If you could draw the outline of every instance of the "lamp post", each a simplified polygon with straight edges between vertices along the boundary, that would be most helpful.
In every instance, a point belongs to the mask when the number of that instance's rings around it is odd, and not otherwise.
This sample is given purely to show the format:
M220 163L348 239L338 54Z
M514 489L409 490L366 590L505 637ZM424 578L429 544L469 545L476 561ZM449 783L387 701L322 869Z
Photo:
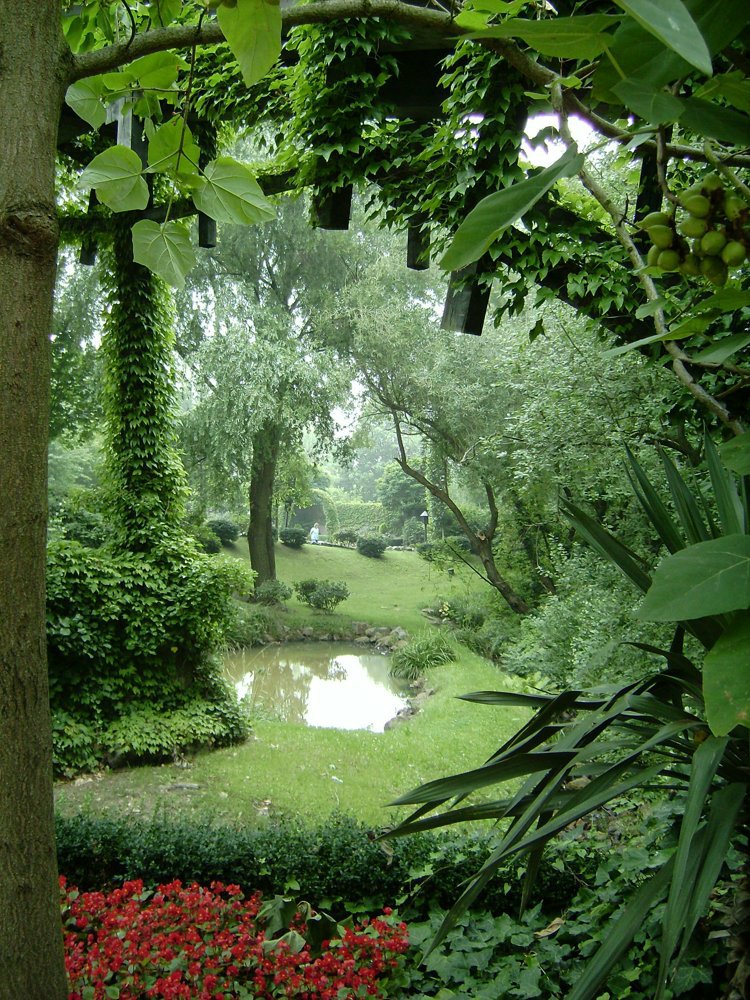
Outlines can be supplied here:
M425 544L427 541L427 528L429 517L428 513L425 509L419 516L424 526L424 538Z

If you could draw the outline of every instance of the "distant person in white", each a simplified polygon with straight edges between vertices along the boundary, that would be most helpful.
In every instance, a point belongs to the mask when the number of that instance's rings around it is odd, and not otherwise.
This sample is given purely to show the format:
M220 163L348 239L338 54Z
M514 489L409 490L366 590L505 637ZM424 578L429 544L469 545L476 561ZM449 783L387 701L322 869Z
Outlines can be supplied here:
M319 532L320 534L319 524L316 522L313 526L310 531L310 540L313 544L317 544L319 541Z

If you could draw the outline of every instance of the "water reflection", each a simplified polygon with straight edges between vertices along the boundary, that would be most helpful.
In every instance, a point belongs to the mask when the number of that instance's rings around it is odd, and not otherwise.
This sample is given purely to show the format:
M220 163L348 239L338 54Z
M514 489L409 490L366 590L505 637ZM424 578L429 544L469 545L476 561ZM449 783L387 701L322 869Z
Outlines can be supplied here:
M269 712L285 721L300 722L316 727L383 731L384 726L405 704L405 696L388 675L388 659L382 655L362 652L361 647L339 643L290 643L285 645L242 650L225 656L225 668L236 687L239 698L247 698L253 708Z

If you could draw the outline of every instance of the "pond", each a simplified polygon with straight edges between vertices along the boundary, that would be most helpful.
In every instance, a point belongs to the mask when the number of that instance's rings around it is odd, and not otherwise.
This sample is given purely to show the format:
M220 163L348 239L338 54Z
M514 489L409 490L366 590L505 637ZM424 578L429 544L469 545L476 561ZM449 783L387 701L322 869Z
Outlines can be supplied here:
M247 698L253 708L290 722L303 722L310 726L343 729L364 729L381 733L386 723L406 705L406 694L403 688L389 677L389 660L387 656L367 651L355 644L320 642L310 643L301 642L239 650L224 657L225 670L237 689L238 698Z

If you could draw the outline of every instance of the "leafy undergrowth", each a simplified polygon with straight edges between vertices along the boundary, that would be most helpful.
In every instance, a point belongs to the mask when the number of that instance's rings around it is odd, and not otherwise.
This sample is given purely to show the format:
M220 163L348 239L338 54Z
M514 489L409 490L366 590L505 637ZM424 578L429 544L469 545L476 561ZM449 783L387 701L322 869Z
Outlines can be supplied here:
M152 893L138 879L108 892L80 893L61 879L66 965L71 987L68 1000L138 1000L146 997L161 1000L235 1000L286 998L333 1000L361 997L388 997L387 983L399 969L408 946L407 926L388 910L382 916L345 926L324 917L303 904L286 914L288 900L278 898L264 905L258 893L245 899L238 886L213 883L209 889L195 884L185 887L178 881L160 886Z

